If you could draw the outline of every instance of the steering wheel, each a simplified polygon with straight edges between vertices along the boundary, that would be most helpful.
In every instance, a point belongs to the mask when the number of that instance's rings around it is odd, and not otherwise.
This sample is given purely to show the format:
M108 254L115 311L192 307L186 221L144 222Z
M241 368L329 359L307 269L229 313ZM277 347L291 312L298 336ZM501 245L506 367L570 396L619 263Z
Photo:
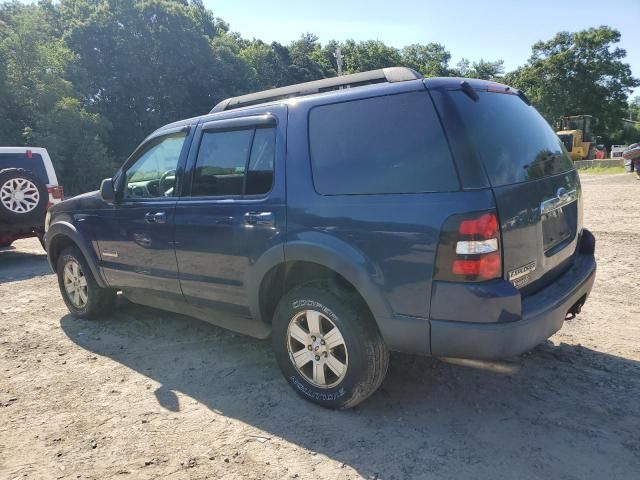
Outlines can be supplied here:
M175 178L176 170L172 169L164 172L161 176L159 180L159 188L163 195L175 186ZM172 179L169 182L168 180L171 175L173 175Z

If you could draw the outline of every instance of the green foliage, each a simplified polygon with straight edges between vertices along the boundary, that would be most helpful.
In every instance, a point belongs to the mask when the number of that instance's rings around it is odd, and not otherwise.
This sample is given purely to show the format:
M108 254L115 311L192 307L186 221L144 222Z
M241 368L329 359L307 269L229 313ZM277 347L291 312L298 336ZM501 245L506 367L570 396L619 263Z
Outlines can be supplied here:
M491 61L486 61L482 59L480 61L471 63L468 59L462 59L457 65L457 75L463 77L474 78L493 81L501 81L504 74L504 64L503 60Z
M91 110L105 116L113 126L112 135L119 140L111 144L115 154L122 161L143 137L156 128L175 119L204 113L208 107L225 97L245 90L236 80L245 77L249 69L247 64L239 54L240 48L236 38L226 32L226 25L219 22L201 4L162 0L102 0L82 7L81 16L73 19L65 34L66 42L77 55L71 77L82 97L84 103L91 106ZM61 8L77 9L81 0L62 0Z
M640 123L640 95L637 95L629 102L628 107L628 111L629 115L626 117L632 120Z
M624 61L625 51L614 47L621 35L607 26L575 33L560 33L550 41L534 44L531 58L525 66L504 76L503 61L463 60L455 67L450 67L451 53L439 43L412 44L399 50L376 40L320 43L315 35L308 33L287 45L244 39L203 5L202 0L58 0L26 4L16 1L0 4L0 135L0 144L11 145L31 144L48 148L67 191L72 194L96 187L102 177L110 175L144 137L159 126L175 120L205 113L221 100L230 96L337 75L336 49L341 48L344 74L400 65L411 67L426 76L462 76L503 81L525 90L549 121L565 114L589 113L600 119L599 129L610 139L623 143L640 133L636 128L622 125L621 118L640 119L640 98L626 103L631 88L639 84Z
M429 43L424 45L414 44L407 46L402 49L402 63L407 66L421 73L426 77L451 76L452 72L449 68L449 62L451 58L451 54L447 51L443 45L436 43Z
M46 145L58 174L67 192L73 194L81 193L87 189L97 189L101 180L114 172L114 166L106 145L108 138L109 125L105 119L98 114L86 112L78 99L66 97L59 100L51 111L40 117L35 131L29 133L27 141L36 145Z
M253 40L244 44L240 52L241 57L249 64L251 70L253 89L258 90L268 89L286 85L287 81L288 66L290 62L288 49L285 47L275 42L269 45L259 40Z
M401 56L398 50L383 43L377 40L371 40L356 43L354 40L347 40L342 46L342 54L344 57L344 73L353 73L401 65L402 61Z
M287 75L286 79L288 84L305 82L320 79L327 76L327 66L323 61L323 56L321 50L321 46L316 35L306 33L298 40L291 43L288 48L289 63L287 69Z
M0 73L0 105L7 109L3 116L8 124L3 127L8 137L18 143L26 129L33 129L41 112L50 110L60 97L73 94L71 83L64 78L64 72L73 55L60 38L55 38L46 23L44 12L35 6L24 6L13 3L0 6L0 19L3 23L2 37L0 39L0 54L2 69Z
M627 53L616 45L620 40L620 32L609 27L604 26L573 33L561 32L548 41L533 44L531 57L526 65L506 75L505 82L525 91L538 110L552 123L561 116L585 114L593 115L598 122L594 130L606 140L611 138L620 127L627 110L627 98L633 87L640 85L639 81L632 76L629 64L622 62Z

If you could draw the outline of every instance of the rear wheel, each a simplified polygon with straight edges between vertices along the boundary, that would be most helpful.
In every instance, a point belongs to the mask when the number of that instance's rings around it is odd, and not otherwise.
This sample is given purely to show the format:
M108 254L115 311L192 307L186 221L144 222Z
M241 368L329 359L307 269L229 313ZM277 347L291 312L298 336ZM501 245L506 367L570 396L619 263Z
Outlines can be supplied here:
M389 356L375 323L359 306L337 295L321 284L299 287L286 294L278 305L273 322L273 347L279 365L285 377L294 390L305 399L329 408L343 409L353 407L374 393L382 382L387 372Z
M109 312L115 303L116 292L110 289L102 288L97 284L89 266L78 247L74 246L69 246L62 251L57 262L57 272L59 287L64 301L71 313L82 318L90 318L99 316Z

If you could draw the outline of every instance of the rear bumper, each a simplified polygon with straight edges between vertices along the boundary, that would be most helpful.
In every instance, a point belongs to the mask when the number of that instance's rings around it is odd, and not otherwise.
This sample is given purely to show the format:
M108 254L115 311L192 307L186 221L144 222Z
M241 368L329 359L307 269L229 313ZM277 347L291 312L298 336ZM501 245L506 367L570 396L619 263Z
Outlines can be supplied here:
M518 320L499 323L477 323L441 320L431 320L431 354L435 356L477 359L495 359L513 356L529 350L548 338L561 328L568 312L578 303L584 303L592 288L595 278L596 264L593 252L578 254L569 270L552 284L543 290L522 300L522 312Z
M39 231L43 231L43 229L29 224L0 224L0 246L2 245L9 244L19 239L37 237Z

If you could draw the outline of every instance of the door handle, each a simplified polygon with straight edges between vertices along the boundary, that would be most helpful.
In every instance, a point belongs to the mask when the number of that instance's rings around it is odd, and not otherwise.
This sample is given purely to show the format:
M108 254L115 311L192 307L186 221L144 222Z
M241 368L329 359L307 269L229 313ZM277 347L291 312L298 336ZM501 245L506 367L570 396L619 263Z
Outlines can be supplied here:
M275 226L275 218L272 212L249 212L244 215L245 224L253 226Z
M164 212L159 212L155 213L147 212L144 217L146 222L149 223L157 223L161 224L166 223L166 213Z

